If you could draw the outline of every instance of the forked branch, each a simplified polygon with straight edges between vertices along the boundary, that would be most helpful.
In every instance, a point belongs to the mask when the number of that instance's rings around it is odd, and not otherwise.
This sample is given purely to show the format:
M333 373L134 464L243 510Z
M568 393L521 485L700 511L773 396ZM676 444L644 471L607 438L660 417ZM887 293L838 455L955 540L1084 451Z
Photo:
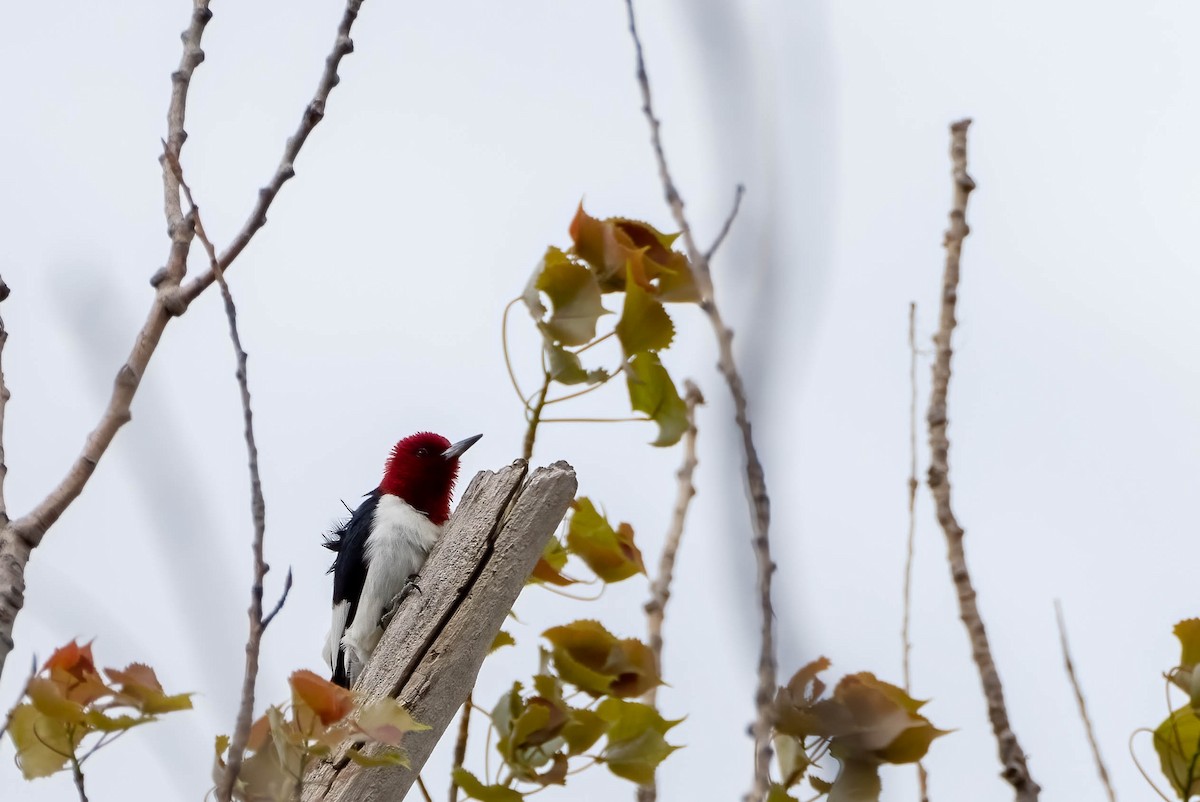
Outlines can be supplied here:
M117 372L111 395L96 427L87 437L82 452L59 483L27 514L11 522L4 518L0 536L0 675L13 648L12 631L24 603L24 571L30 555L54 523L82 491L119 429L131 419L131 403L170 318L183 314L193 300L217 279L216 268L226 271L266 221L267 211L284 183L294 175L294 162L310 133L324 116L326 102L338 79L337 69L343 57L354 50L349 33L364 0L348 0L314 97L306 107L296 132L286 143L282 159L270 182L260 190L258 200L241 229L213 266L186 284L182 284L195 227L183 216L177 179L164 161L165 210L171 242L166 264L150 281L157 291L147 319L137 336L128 359ZM199 43L211 16L207 0L194 0L191 18L183 36L183 51L179 68L172 76L172 93L168 113L167 150L177 161L185 138L184 117L193 70L205 59Z
M661 137L661 123L654 111L641 40L637 31L633 0L626 0L629 28L636 54L637 78L643 102L642 109L650 128L651 139L667 204L679 229L694 272L702 309L709 319L717 341L719 371L725 379L734 403L736 424L741 432L747 484L750 496L750 515L753 531L752 546L755 555L760 618L760 647L757 688L755 696L756 716L751 728L755 744L754 779L751 790L746 796L747 802L757 802L766 796L769 785L769 765L772 752L770 734L773 721L772 704L776 688L776 654L773 629L774 613L771 598L772 579L775 566L770 553L770 503L763 470L753 439L745 387L736 362L732 346L733 332L724 322L716 302L708 255L698 247L685 213L684 203L669 170Z

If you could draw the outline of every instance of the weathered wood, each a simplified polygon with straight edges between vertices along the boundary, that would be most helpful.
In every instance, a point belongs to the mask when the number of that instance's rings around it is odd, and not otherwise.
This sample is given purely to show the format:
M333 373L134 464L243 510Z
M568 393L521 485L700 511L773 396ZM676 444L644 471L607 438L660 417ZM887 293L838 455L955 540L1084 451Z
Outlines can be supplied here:
M344 748L330 761L318 765L305 780L304 802L396 802L403 798L474 683L483 659L549 538L567 510L577 486L573 469L562 461L536 471L523 486L526 464L522 460L498 472L477 474L421 573L420 589L402 602L356 687L366 703L387 696L398 698L430 730L407 734L404 744L412 767L362 768L346 760Z

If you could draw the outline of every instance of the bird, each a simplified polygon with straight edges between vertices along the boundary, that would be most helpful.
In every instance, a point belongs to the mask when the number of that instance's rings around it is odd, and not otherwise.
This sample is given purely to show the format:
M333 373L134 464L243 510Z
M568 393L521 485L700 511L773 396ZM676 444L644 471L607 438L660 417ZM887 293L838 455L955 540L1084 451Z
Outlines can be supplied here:
M394 599L412 585L450 516L451 495L459 472L459 457L483 436L479 434L452 444L446 437L430 432L418 432L398 441L387 456L380 485L366 495L348 519L327 535L323 545L336 553L328 573L333 573L332 620L322 654L332 671L332 682L350 688L349 657L351 653L360 671L365 667L383 632L381 618Z

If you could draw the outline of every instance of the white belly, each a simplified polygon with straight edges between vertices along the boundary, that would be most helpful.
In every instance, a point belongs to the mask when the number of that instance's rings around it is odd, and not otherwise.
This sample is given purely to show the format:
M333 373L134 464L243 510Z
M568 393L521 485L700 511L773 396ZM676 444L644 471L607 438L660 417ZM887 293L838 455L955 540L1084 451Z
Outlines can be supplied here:
M395 495L382 495L379 500L374 515L372 529L365 548L365 557L369 567L354 619L341 642L354 651L360 665L366 665L382 634L379 621L388 604L403 588L409 577L419 572L443 528Z

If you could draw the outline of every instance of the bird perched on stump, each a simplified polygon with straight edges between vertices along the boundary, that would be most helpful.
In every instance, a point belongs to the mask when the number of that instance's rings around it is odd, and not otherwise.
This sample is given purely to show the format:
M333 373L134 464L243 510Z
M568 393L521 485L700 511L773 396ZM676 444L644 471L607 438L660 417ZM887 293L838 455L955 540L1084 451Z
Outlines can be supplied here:
M330 571L333 575L333 619L322 655L332 668L334 682L349 688L348 658L352 653L359 669L364 668L382 635L381 618L394 599L415 579L450 515L451 494L459 472L459 457L483 436L478 434L453 444L439 434L420 432L398 441L387 458L380 486L368 493L351 517L326 538L325 547L337 553Z

